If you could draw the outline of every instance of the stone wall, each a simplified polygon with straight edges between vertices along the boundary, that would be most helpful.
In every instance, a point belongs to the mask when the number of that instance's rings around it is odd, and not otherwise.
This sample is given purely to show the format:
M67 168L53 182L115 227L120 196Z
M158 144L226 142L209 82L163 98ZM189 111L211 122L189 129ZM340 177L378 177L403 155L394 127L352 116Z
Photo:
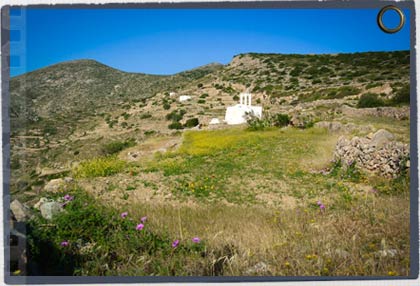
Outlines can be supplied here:
M338 140L334 154L334 161L342 160L343 166L347 166L355 162L357 167L388 177L395 177L399 175L402 169L409 167L409 145L401 142L394 141L394 135L387 131L382 129L373 134L371 134L363 138L355 137L351 139L347 139L342 135Z

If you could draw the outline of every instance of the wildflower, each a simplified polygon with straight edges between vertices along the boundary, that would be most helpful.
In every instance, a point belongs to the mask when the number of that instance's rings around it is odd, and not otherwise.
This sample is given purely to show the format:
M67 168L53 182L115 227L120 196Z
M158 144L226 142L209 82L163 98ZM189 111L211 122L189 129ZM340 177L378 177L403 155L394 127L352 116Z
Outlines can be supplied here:
M324 211L325 209L325 205L324 204L320 204L319 206L321 211Z
M370 190L372 191L371 192L375 194L378 193L378 190L374 188Z
M285 264L283 264L287 267L290 267L290 263L289 262L285 262Z
M144 224L141 223L136 226L136 230L142 230L144 228Z
M317 205L320 206L322 204L321 201L317 201Z
M70 201L73 200L73 196L71 196L68 194L67 193L64 197L65 202L66 201Z
M395 276L398 274L394 271L389 271L388 274L390 276Z
M199 243L201 241L199 237L194 237L193 239L192 237L192 242L197 243Z
M147 216L142 217L140 220L142 223L145 223L147 219Z
M124 212L123 213L122 212L120 216L122 217L120 218L126 218L128 216L128 212Z
M172 247L175 248L179 245L179 240L175 240L174 242L173 240Z
M63 247L67 247L69 244L69 242L67 241L63 241L59 244Z

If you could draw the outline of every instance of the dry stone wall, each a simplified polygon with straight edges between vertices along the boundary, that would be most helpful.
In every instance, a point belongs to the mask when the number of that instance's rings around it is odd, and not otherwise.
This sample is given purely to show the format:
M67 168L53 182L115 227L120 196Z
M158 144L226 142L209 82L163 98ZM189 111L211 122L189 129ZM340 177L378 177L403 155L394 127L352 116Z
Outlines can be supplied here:
M334 161L342 160L343 166L347 166L355 162L357 167L389 177L395 177L399 175L401 171L409 167L409 145L401 142L394 141L394 134L382 129L375 133L362 138L354 137L351 139L347 139L342 135L338 140L334 154Z

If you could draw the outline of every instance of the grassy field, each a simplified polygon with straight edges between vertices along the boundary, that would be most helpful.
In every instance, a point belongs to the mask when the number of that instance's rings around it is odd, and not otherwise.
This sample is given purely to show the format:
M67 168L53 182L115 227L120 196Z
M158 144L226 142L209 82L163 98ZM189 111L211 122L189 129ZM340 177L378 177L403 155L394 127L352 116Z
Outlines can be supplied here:
M343 169L338 163L330 162L338 135L333 135L322 129L312 128L304 130L289 128L248 131L241 127L210 131L186 131L179 148L147 157L143 160L122 163L116 156L105 159L94 159L79 165L74 171L77 179L72 190L66 192L75 197L65 208L69 209L53 221L55 228L34 228L33 241L40 245L52 240L44 249L54 249L56 256L47 271L55 273L55 266L66 262L68 273L79 275L277 275L296 276L319 275L324 276L409 275L409 179L407 174L392 180L361 172L352 166ZM136 230L136 226L145 215L147 219L142 230ZM60 242L69 240L70 246L60 248ZM55 198L64 196L63 192L50 195ZM126 219L119 215L128 212ZM191 241L197 236L201 242ZM41 258L42 250L34 260ZM179 245L172 245L178 239ZM39 219L38 224L46 223Z

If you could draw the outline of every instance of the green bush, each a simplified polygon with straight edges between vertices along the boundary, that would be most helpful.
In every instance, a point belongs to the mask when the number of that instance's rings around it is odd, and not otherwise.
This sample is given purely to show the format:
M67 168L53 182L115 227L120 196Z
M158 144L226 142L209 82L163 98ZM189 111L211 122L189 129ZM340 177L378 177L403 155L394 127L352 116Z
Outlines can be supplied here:
M207 101L203 99L199 99L197 102L200 104L203 104Z
M135 140L133 139L128 139L130 140L122 141L116 141L108 143L102 146L102 153L105 155L111 155L119 152L123 150L124 149L131 147L135 145Z
M395 95L391 100L391 104L396 105L409 105L410 103L410 86L407 84L395 91Z
M168 120L176 121L180 121L186 113L186 111L184 110L175 110L168 114L167 114L165 118Z
M183 125L179 122L177 121L175 121L170 124L168 126L169 129L177 129L175 130L183 129Z
M205 93L201 95L200 98L205 98L209 96L208 93Z
M278 127L282 127L286 126L290 123L290 119L288 115L286 114L279 114L281 113L274 115L272 119L273 123L274 126Z
M170 103L166 102L163 104L164 111L165 110L169 110L171 106Z
M369 108L376 107L385 106L385 102L380 98L379 98L377 94L371 93L365 93L359 98L357 106L359 108Z
M247 123L248 125L247 130L252 131L258 131L263 130L271 126L272 126L272 121L268 118L263 118L261 119L256 116L252 115L254 114L249 114L247 115L248 117Z
M153 116L149 113L144 113L140 115L140 119L145 119L150 118Z
M188 119L185 124L184 126L188 128L191 128L196 126L199 125L199 121L198 118L190 118L192 119Z
M120 160L115 156L108 156L106 157L102 157L96 158L82 162L75 168L73 170L74 177L79 178L83 178L104 177L109 176L120 172L124 169L126 165L125 161Z

